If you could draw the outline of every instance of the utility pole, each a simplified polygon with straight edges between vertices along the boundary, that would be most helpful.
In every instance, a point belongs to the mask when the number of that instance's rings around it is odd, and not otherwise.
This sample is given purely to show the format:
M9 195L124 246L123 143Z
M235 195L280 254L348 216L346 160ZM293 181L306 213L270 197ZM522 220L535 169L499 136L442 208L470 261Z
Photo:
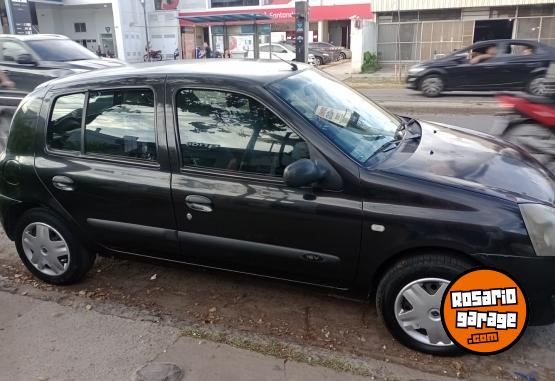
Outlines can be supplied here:
M308 46L309 42L307 41L308 37L309 13L309 6L308 1L305 0L301 1L295 1L295 39L296 61L306 63L308 59Z
M146 42L146 52L149 62L150 60L150 45L148 31L147 22L146 5L146 1L144 0L140 0L141 6L142 4L144 19L144 23Z

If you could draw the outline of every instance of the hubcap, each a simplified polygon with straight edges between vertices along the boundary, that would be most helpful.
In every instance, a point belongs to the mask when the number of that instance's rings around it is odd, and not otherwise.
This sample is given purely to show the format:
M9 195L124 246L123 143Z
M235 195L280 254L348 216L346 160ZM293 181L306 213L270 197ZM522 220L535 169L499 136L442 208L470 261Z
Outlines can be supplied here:
M426 94L435 95L439 94L441 92L442 88L442 81L438 78L432 77L434 78L427 78L423 81L422 85L422 89Z
M397 322L407 335L421 343L436 346L449 346L453 344L444 330L441 320L440 309L443 295L449 283L447 280L438 278L423 278L410 283L401 289L396 298L395 303L394 310Z
M66 242L59 232L52 227L44 223L36 222L28 225L24 230L22 236L22 245L24 253L31 264L38 270L46 275L53 276L58 276L64 273L68 268L70 260L70 255L69 248Z

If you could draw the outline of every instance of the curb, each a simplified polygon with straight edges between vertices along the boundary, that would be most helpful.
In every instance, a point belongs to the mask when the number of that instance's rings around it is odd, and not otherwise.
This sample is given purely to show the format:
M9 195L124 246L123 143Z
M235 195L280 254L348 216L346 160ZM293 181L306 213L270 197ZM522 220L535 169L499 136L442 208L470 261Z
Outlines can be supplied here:
M422 102L421 104L413 102L401 102L383 101L376 100L375 102L389 111L398 112L419 113L442 114L461 114L484 115L492 115L499 111L497 103L492 102L491 104L473 103L458 103L438 102L434 103L426 102Z

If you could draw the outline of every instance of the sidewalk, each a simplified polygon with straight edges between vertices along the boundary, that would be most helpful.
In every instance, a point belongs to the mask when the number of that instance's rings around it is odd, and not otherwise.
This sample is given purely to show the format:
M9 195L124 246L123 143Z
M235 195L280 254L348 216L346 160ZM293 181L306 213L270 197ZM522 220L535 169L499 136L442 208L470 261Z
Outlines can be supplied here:
M63 305L71 302L61 300L57 303L39 300L16 293L17 289L2 285L0 294L0 381L67 380L137 380L137 370L141 368L144 373L166 363L174 363L181 371L183 376L159 373L155 376L143 377L142 381L160 380L211 381L287 380L312 381L330 380L359 381L371 379L394 379L399 380L418 379L449 380L444 377L430 375L397 365L375 360L371 362L373 377L365 377L299 362L280 359L247 350L184 335L182 330L154 322L137 320L99 313L86 305L73 306Z

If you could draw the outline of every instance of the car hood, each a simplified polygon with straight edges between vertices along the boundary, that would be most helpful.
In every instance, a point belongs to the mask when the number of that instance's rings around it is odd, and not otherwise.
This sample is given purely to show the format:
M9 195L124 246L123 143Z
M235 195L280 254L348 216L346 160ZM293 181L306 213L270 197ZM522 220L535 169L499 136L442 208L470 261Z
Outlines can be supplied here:
M505 141L489 135L457 127L428 122L421 122L422 135L418 148L405 159L387 167L387 159L385 171L467 189L496 196L518 202L538 202L555 205L555 181L548 171L523 150Z
M100 59L80 60L72 61L56 62L55 64L58 68L69 69L92 70L114 67L124 66L125 63L116 59L104 59L98 58Z

